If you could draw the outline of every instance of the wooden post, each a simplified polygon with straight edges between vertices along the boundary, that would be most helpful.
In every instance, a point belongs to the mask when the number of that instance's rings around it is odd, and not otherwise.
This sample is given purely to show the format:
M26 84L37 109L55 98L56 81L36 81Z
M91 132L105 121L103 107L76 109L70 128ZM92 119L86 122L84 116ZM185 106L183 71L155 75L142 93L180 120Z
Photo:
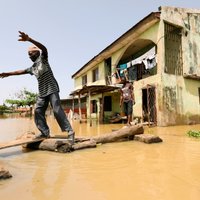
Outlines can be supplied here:
M89 103L89 116L90 126L92 126L91 112L91 94L89 89L88 93L89 97L88 99Z
M79 121L81 124L82 118L81 105L81 103L80 94L78 95L79 109Z
M103 124L101 123L103 123L104 115L104 93L102 93L102 98L99 98L100 106L100 110L99 123Z
M75 108L74 103L74 96L73 94L72 106L73 114L72 118L74 119L74 106Z
M150 112L149 99L149 85L147 85L147 106L148 120L148 126L150 126Z

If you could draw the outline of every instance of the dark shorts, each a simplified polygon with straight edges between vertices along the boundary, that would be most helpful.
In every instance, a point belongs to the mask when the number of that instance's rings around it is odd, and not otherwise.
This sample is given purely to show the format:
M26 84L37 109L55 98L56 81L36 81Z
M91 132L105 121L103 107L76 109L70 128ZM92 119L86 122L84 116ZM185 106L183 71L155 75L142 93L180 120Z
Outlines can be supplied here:
M133 109L133 101L131 100L132 101L124 102L123 104L124 108L124 112L126 116L128 115L132 115Z

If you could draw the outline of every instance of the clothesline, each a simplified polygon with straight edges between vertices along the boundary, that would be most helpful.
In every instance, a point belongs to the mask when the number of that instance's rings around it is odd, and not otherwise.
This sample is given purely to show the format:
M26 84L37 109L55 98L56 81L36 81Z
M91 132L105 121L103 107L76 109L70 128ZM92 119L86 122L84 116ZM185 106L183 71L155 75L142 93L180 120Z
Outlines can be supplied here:
M134 65L138 64L142 64L142 61L145 65L146 66L148 60L153 60L154 58L156 63L157 62L156 59L155 47L154 47L152 48L144 54L135 59L132 60L126 63L122 64L119 65L119 68L117 66L118 70L120 68L120 70L123 69L128 68Z

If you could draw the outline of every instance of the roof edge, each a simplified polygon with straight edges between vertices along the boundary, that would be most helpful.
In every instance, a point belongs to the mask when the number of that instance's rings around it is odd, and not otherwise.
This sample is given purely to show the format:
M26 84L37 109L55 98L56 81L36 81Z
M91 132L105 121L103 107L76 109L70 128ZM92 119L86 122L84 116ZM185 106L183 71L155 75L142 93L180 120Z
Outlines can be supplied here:
M162 12L151 12L150 14L145 17L137 23L127 31L123 34L117 39L104 49L98 54L95 56L84 65L76 72L72 75L72 79L73 78L82 70L88 65L94 61L95 59L96 58L102 54L104 52L116 44L117 42L128 34L139 26L143 23L150 18L156 18L160 19L160 13Z

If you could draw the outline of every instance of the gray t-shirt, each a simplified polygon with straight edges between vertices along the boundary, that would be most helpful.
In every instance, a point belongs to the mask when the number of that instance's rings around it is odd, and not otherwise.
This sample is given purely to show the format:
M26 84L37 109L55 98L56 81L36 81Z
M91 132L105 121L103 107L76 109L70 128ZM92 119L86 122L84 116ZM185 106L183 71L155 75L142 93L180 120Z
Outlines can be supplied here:
M48 62L48 59L46 58L42 55L41 54L31 67L26 69L26 72L32 75L35 75L38 81L39 96L41 97L45 97L53 93L58 92L59 92L59 87L57 82L55 78Z

